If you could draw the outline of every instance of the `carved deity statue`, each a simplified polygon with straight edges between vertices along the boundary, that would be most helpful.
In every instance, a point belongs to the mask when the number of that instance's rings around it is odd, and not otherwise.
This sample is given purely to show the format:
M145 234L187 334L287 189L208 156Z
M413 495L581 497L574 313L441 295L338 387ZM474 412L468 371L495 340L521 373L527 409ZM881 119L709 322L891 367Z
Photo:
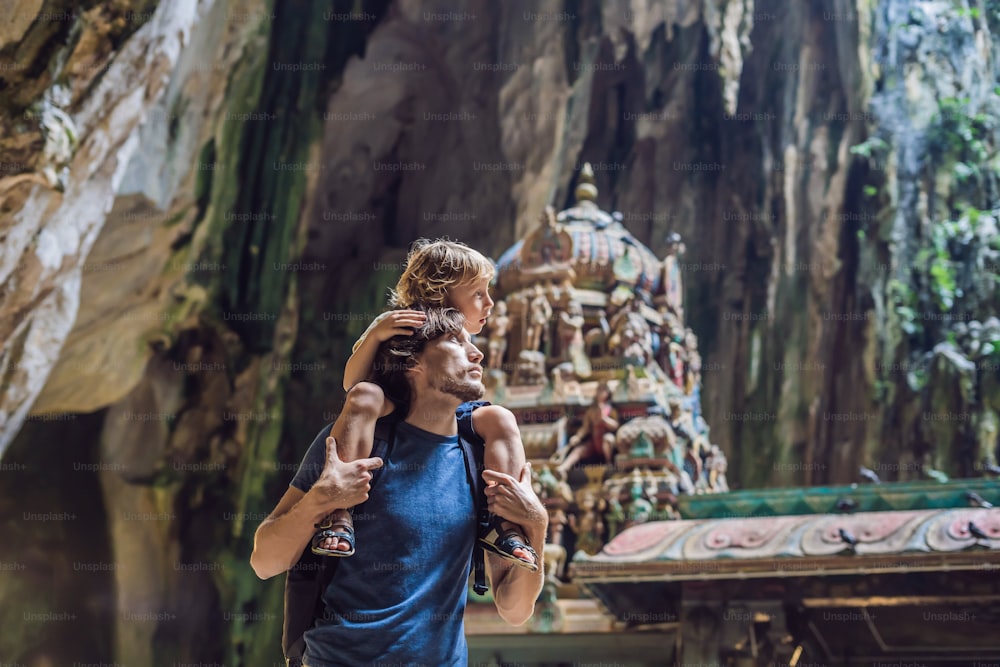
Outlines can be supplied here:
M577 550L590 554L598 553L603 544L604 525L602 515L606 502L590 489L585 489L580 492L578 501L579 507L579 514L570 516L570 527L576 534L576 542Z
M505 301L501 300L495 303L493 314L489 322L489 330L488 347L489 357L488 366L492 369L498 369L502 367L503 360L507 347L507 341L510 329L511 319L507 313L507 306Z
M557 329L560 345L560 358L564 361L572 361L574 354L578 351L582 352L584 343L582 331L585 322L581 305L576 301L570 301L566 309L560 312L557 324Z
M726 475L728 465L726 457L718 445L712 445L710 451L706 464L708 488L714 492L720 493L729 491Z
M585 321L582 307L578 301L570 299L565 310L560 313L557 323L557 333L560 345L560 359L566 362L570 362L576 375L582 378L590 377L591 371L591 365L586 353L583 331Z
M605 355L608 351L607 346L611 333L610 325L607 318L606 312L603 308L598 311L598 325L592 328L584 334L585 348L588 355L592 357L599 357Z
M522 350L518 356L515 366L512 382L515 385L544 385L546 382L545 369L545 355L541 352L529 350Z
M637 298L633 297L623 305L619 311L613 316L610 326L612 332L608 342L609 351L614 355L623 358L625 366L645 366L652 360L653 352L653 340L651 328L641 312L641 301Z
M536 472L533 468L533 489L541 500L555 499L559 499L568 503L572 502L572 490L566 482L558 479L554 474L549 466L543 465Z
M686 348L682 345L683 334L679 327L676 327L670 331L670 337L667 343L667 373L672 382L678 387L683 390L685 385L685 364L687 360Z
M696 335L691 329L687 329L685 337L685 375L684 390L686 395L691 395L700 384L701 378L702 359L698 350L698 340Z
M686 250L679 234L675 232L669 235L667 239L668 245L667 254L663 260L663 279L666 308L684 322L683 299L683 281L681 273L679 260Z
M545 295L544 290L541 284L536 284L533 296L528 303L526 310L525 344L524 349L531 351L540 351L542 340L553 314L551 305Z
M645 482L638 468L633 470L630 480L630 503L628 504L627 525L631 525L637 523L644 523L650 519L654 508L653 505L646 496Z
M611 392L607 383L601 383L597 389L593 403L585 412L581 426L573 436L568 440L566 448L557 453L554 458L565 455L557 469L564 477L573 466L583 458L596 457L603 458L605 462L611 463L615 439L614 433L619 427L618 415L611 403Z

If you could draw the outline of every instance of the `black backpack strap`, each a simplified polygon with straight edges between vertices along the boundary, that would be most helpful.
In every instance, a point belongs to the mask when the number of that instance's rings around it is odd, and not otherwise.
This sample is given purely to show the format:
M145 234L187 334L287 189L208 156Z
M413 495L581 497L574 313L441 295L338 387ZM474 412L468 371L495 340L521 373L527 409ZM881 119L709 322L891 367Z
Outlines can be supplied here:
M374 441L370 457L383 458L383 463L391 448L394 439L396 426L399 418L393 418L395 413L376 421ZM336 565L340 560L327 557L321 557L318 579L320 594L319 606L322 607L322 593L328 586L336 569ZM369 486L373 488L384 466L372 471L372 480ZM320 607L317 617L324 612Z
M382 458L384 463L394 441L396 426L399 420L396 412L376 421L373 446L369 456ZM321 567L318 578L319 582L320 598L318 602L319 606L317 616L322 615L322 591L325 591L331 581L336 569L335 565L339 563L339 559L327 557L320 557ZM369 486L373 489L385 465L372 471L372 480Z
M381 418L376 422L373 447L369 457L377 457L383 459L383 465L394 441L396 427L401 419L399 410L396 411L385 417ZM379 477L385 465L372 471L372 480L371 484L372 488Z
M474 499L478 528L482 528L489 525L489 515L485 494L486 483L482 476L484 465L484 441L475 431L472 424L472 412L477 408L491 403L484 401L476 401L462 404L456 413L458 421L459 441L463 451L467 474L474 493ZM485 570L485 552L481 544L477 541L472 554L474 577L473 591L482 596L488 589Z

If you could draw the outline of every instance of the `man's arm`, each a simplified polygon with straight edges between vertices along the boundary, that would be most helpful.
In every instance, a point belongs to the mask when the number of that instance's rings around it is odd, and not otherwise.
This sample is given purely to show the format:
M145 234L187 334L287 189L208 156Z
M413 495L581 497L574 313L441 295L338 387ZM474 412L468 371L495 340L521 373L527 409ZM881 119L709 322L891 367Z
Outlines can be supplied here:
M249 562L260 579L266 579L286 571L296 563L315 530L315 524L335 509L350 508L367 500L372 477L371 470L382 466L382 459L369 458L346 462L339 460L335 439L327 436L324 468L307 492L290 486L269 517L256 530L254 549Z
M254 548L250 561L251 566L259 578L267 579L288 570L298 561L307 543L315 532L315 526L328 512L325 508L328 504L319 503L315 494L306 493L294 487L289 487L273 511L260 525L255 533Z
M540 593L544 582L544 562L542 558L548 523L547 512L531 487L530 461L523 466L519 481L506 474L488 470L482 474L487 481L493 483L486 491L490 511L522 527L530 546L538 552L539 566L537 572L531 572L491 553L486 554L494 598L499 615L511 625L522 625L531 617L536 599Z

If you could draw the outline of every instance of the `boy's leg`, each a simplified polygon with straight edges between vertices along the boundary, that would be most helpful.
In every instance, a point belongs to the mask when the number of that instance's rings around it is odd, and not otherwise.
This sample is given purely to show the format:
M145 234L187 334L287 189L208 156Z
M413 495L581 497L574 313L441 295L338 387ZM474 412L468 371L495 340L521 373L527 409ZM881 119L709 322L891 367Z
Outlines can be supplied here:
M392 412L394 405L385 398L383 390L378 385L368 382L360 382L348 392L343 409L331 429L331 434L337 442L338 456L344 461L352 461L370 456L373 447L375 424L378 419ZM336 532L353 532L353 523L349 510L341 509L332 513L321 524ZM327 551L349 552L352 548L351 544L336 537L329 537L317 541L314 537L314 547Z
M525 456L519 430L513 416L506 410L496 410L497 406L486 406L473 411L473 427L485 442L484 462L487 469L505 473L517 479L520 475L525 463ZM503 520L501 524L501 531L504 536L511 532L516 533L519 542L528 544L523 529L517 524ZM538 566L537 556L523 547L515 547L511 552L522 561L531 562Z

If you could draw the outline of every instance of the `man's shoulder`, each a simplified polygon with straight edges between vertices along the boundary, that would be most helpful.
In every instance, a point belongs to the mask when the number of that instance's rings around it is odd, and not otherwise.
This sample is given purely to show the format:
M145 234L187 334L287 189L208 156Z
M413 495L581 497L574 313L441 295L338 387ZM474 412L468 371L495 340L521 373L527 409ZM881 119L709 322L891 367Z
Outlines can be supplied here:
M492 405L487 401L480 400L476 401L468 401L461 404L455 409L455 414L461 428L462 423L470 421L476 413L480 412L484 407Z

